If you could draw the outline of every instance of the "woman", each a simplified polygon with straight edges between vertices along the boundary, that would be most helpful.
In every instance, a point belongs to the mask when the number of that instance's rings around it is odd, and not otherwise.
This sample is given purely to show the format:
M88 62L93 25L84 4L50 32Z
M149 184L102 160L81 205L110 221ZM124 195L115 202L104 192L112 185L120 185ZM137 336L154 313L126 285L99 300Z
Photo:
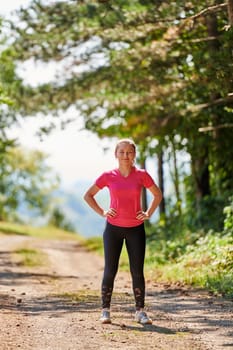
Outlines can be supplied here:
M135 316L135 320L142 324L151 324L152 320L149 318L144 310L145 289L144 268L145 246L146 239L145 236L144 221L149 219L158 206L162 198L162 193L146 170L135 167L136 147L134 142L129 139L122 139L117 142L115 150L115 156L118 162L118 168L105 172L98 177L95 182L87 191L84 196L84 199L93 210L100 215L106 218L106 225L103 236L104 246L105 264L102 285L102 311L100 319L101 323L111 323L110 312L110 307L115 277L118 269L118 264L124 240L129 258L130 270L132 278L136 311ZM104 210L96 201L95 196L103 187L108 187L110 194L110 206L108 210ZM143 211L141 207L141 195L143 187L147 188L151 193L153 197L146 211Z

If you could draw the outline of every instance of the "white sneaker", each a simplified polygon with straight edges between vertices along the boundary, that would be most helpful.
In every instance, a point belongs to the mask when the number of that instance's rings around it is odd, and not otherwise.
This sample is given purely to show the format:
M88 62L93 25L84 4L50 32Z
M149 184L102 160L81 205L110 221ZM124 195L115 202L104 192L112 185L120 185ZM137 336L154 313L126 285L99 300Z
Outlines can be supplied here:
M108 310L103 309L101 314L100 321L102 324L111 324L110 311Z
M144 325L148 324L152 324L152 319L148 317L148 316L145 311L136 311L135 316L135 321Z

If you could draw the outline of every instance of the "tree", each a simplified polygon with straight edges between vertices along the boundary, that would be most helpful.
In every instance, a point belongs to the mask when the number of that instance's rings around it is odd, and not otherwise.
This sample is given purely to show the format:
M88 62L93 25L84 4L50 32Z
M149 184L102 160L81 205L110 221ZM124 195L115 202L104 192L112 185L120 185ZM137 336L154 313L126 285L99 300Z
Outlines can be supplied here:
M12 146L13 148L16 144L16 140L8 137L8 131L13 125L17 124L18 120L20 116L18 112L19 110L19 106L18 102L20 101L19 95L21 94L22 84L22 79L20 79L16 73L15 51L10 45L8 41L9 38L3 34L3 29L5 29L6 22L0 17L0 42L1 46L0 53L0 159L1 165L4 160L5 155Z
M48 224L54 226L71 232L75 232L75 228L73 224L67 219L61 208L57 207L56 206L53 210L50 218Z
M42 152L36 151L31 151L16 147L14 147L7 151L2 161L0 171L0 191L1 195L0 200L0 220L9 220L17 217L17 212L23 205L33 212L38 214L45 215L49 209L51 204L53 191L57 188L59 181L58 177L53 173L51 169L46 163L46 156Z

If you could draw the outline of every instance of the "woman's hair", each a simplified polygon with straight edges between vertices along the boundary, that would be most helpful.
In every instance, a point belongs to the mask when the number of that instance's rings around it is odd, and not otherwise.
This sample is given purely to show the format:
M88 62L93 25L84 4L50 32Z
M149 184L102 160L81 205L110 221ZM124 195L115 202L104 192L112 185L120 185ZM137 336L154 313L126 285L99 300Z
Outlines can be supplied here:
M126 143L132 146L136 154L136 146L133 140L128 138L126 138L118 140L117 144L116 142L115 152L115 154L120 144L125 143Z

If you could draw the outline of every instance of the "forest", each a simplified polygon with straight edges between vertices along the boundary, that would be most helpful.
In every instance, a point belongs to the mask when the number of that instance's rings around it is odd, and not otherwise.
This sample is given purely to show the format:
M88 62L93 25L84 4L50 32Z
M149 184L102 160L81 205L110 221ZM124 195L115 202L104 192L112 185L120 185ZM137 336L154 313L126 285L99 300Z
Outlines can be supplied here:
M77 118L82 118L86 129L97 135L101 139L132 137L138 146L138 164L145 169L148 158L153 159L158 173L158 183L164 195L159 210L159 221L147 224L149 261L157 267L158 275L166 273L166 278L204 286L227 295L233 296L233 161L233 0L222 2L217 0L199 1L122 0L64 1L34 0L26 7L22 7L10 18L1 18L0 87L0 151L1 163L0 190L0 221L20 221L16 213L21 202L44 213L49 210L52 194L59 181L45 163L45 155L38 153L29 154L18 146L17 141L8 137L8 131L14 125L30 116L36 117L43 115L46 124L37 133L48 137L59 120L61 129L77 122ZM49 82L33 86L26 83L18 74L17 67L31 62L45 64L53 63L57 68L56 77ZM56 225L70 228L63 215L56 207L49 221ZM165 180L165 169L169 169L173 196L168 195L168 184ZM61 116L72 107L78 113L67 120ZM48 116L52 116L52 122L46 123ZM144 206L148 204L144 193Z

